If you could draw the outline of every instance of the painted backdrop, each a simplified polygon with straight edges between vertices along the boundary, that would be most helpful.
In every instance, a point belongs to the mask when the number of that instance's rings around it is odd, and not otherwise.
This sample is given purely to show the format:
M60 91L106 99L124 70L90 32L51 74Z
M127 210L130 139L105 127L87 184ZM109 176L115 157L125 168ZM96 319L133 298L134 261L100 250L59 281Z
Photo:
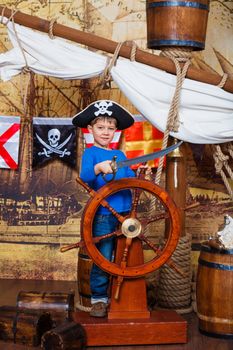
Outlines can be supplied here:
M25 73L5 83L0 82L0 115L21 116L20 165L17 172L0 168L0 278L76 280L77 266L77 251L73 250L65 254L58 252L61 245L78 241L80 232L80 219L88 196L76 183L75 179L78 173L80 156L83 148L82 134L77 135L78 151L77 168L73 170L58 160L32 171L32 116L59 117L71 117L95 98L109 98L117 101L133 112L138 113L129 102L113 84L110 88L106 86L99 92L94 81L65 81ZM121 0L64 1L56 0L11 1L5 0L0 5L18 9L26 13L49 19L56 19L60 23L117 41L134 40L140 48L146 49L146 26L145 1ZM186 231L192 235L194 244L215 233L223 222L225 213L232 214L232 203L221 180L215 173L210 147L198 147L187 145L187 170L188 182L187 201L191 202L196 200L200 201L200 206L187 214ZM233 2L225 0L211 1L206 44L206 49L202 52L194 54L193 64L201 69L233 74ZM0 51L4 52L11 47L5 27L0 24Z

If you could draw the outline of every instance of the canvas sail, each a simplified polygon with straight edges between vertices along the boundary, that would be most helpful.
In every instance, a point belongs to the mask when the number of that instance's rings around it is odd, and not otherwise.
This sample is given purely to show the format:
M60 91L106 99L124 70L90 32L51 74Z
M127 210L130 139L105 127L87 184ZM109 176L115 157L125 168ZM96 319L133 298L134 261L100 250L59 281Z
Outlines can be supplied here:
M28 67L37 74L57 77L64 79L84 79L100 75L106 68L107 56L92 52L77 45L71 44L62 39L51 39L46 35L37 32L19 25L15 25L18 37L25 54L26 61L18 44L12 23L7 23L10 38L14 47L12 50L0 55L0 75L3 80L7 80L20 73L27 63ZM190 142L204 144L225 143L233 140L233 101L232 94L222 90L215 86L186 79L181 91L180 116L180 127L178 132L170 134L179 139ZM111 70L112 77L122 91L143 116L161 131L165 130L166 123L171 101L175 88L176 79L173 75L137 62L133 62L123 59L118 59L117 64Z

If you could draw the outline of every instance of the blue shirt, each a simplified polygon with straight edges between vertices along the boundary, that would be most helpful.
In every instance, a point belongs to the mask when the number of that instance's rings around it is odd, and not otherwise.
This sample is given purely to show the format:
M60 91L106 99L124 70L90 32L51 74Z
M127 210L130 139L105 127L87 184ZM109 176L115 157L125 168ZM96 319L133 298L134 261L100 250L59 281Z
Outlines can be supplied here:
M96 175L94 171L94 166L97 164L106 160L112 160L113 156L117 156L117 161L123 160L127 159L125 155L122 151L118 150L112 150L100 148L100 147L93 146L86 149L83 154L82 159L81 171L80 178L96 191L100 188L106 184L101 174ZM122 190L106 198L107 202L119 213L123 212L130 211L132 202L132 196L130 190ZM117 180L123 178L135 177L135 173L128 167L118 168L115 178ZM109 215L110 211L106 208L100 206L97 212L98 214ZM110 180L112 178L112 174L106 174L106 180Z

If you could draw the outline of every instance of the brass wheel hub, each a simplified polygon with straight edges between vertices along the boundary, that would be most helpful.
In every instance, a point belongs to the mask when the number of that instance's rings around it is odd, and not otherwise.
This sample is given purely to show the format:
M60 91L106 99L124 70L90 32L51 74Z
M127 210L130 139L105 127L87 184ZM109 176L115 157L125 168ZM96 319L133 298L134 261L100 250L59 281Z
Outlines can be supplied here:
M122 230L123 235L124 235L128 238L133 238L138 236L139 235L140 235L142 228L141 223L135 218L127 218L122 224L121 230Z

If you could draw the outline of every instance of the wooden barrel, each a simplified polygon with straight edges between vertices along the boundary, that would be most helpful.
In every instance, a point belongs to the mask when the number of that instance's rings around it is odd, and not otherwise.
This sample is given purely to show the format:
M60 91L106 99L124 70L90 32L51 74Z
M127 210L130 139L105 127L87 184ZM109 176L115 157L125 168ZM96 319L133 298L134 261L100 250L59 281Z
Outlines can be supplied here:
M61 292L52 292L30 291L19 291L17 298L17 308L20 310L26 310L24 309L33 310L40 310L47 311L51 314L56 326L57 325L65 320L71 320L72 316L71 314L74 310L74 292L67 292L69 293Z
M47 332L42 336L41 343L41 348L45 350L78 350L85 349L86 343L86 338L84 329L81 325L74 322L67 322Z
M197 312L199 320L199 328L201 333L215 337L226 338L233 338L233 304L232 300L233 292L233 250L221 249L214 248L203 244L201 248L198 264L197 281L196 292Z
M191 0L193 1L185 0L171 1L151 0L147 0L147 42L148 48L157 49L161 49L164 47L185 47L190 48L193 50L200 50L204 49L209 8L209 0Z
M31 346L37 346L40 344L42 335L51 329L53 325L52 319L49 313L36 310L25 310L21 312L14 307L2 306L4 307L0 307L0 339L6 342L12 342L26 345Z
M91 300L90 279L90 273L92 265L92 260L88 255L85 248L80 248L79 250L78 257L77 278L78 285L79 299L80 304L86 307L92 306L91 305Z

